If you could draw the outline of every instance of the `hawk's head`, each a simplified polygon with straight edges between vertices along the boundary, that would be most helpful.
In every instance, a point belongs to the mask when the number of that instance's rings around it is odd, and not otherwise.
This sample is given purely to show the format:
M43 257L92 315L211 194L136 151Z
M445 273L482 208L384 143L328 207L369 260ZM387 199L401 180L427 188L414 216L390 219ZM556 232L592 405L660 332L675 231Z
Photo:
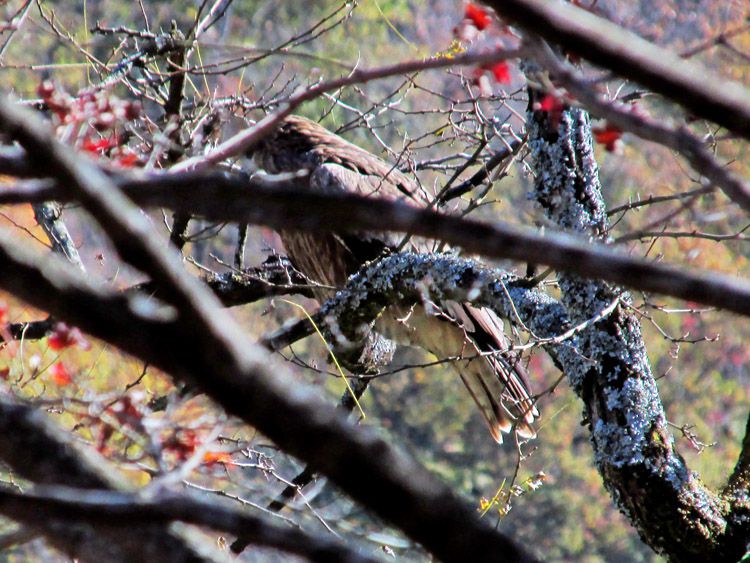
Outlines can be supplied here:
M337 136L315 122L304 117L296 115L291 115L284 119L278 128L271 134L260 142L254 149L254 157L257 165L270 173L295 172L301 169L310 169L320 165L325 161L325 148L336 142Z

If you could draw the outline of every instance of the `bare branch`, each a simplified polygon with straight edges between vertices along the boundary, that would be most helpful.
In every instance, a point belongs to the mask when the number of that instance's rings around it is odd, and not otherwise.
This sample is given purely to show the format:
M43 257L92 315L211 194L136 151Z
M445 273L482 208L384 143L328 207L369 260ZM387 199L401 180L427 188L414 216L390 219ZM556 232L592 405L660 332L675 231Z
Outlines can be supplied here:
M347 76L318 84L302 90L288 98L277 111L265 117L252 127L237 134L224 142L207 154L191 158L180 163L172 168L172 172L192 170L203 170L227 159L248 152L263 138L275 130L282 120L303 103L316 99L324 94L350 85L363 83L388 77L439 68L466 65L484 64L521 56L522 51L501 49L488 53L471 53L450 58L446 57L417 61L410 61L380 68L355 70Z
M750 140L750 92L739 84L711 74L706 68L659 47L616 25L583 9L564 3L551 3L544 0L485 0L499 14L532 33L645 86L680 104L693 114L715 122L745 138Z
M166 526L173 520L204 526L236 535L243 534L254 544L275 548L288 553L299 555L316 562L364 563L378 560L353 551L338 543L308 534L298 529L271 524L251 515L183 495L162 493L148 500L133 494L101 490L76 489L63 486L36 487L29 492L19 493L5 489L0 491L0 512L16 520L24 522L33 527L46 521L68 522L71 527L84 522L96 528L105 528L115 526L122 531L150 526ZM103 551L91 560L101 560L107 551ZM141 552L138 560L146 556L146 552ZM44 519L39 518L40 513L45 515Z
M256 427L283 449L305 461L327 476L344 491L402 530L442 560L496 561L499 555L513 561L530 561L534 559L510 540L477 519L475 512L423 468L396 451L368 429L355 429L338 413L288 374L287 369L245 338L231 318L224 318L218 304L210 310L210 321L197 316L178 317L142 296L123 296L93 285L52 256L42 259L25 248L19 247L0 230L0 270L8 274L0 277L0 286L26 301L81 329L118 347L202 390L232 414Z
M126 488L125 482L119 479L106 461L91 451L85 451L76 446L71 435L66 435L48 420L46 416L34 408L14 403L5 396L0 401L0 458L18 474L37 483L113 490ZM38 512L26 521L31 527L42 531L52 543L72 557L82 557L90 561L100 560L104 556L113 561L134 561L146 556L155 561L164 561L176 558L187 561L194 561L198 558L180 539L160 524L148 524L115 530L103 528L96 524L71 526L66 519L40 518Z
M454 217L397 203L350 195L319 194L295 188L293 181L283 187L280 183L267 183L256 177L248 181L216 173L187 173L178 175L166 175L148 180L133 180L120 183L127 195L139 204L173 208L201 215L209 219L267 225L276 229L325 230L332 224L359 230L393 230L442 240L484 256L511 259L545 265L591 278L598 278L629 287L698 302L750 316L750 283L716 272L698 272L631 257L616 249L566 234L548 232L541 236L534 231L499 222L492 224ZM0 204L72 197L55 188L46 187L32 191L7 189L0 191Z

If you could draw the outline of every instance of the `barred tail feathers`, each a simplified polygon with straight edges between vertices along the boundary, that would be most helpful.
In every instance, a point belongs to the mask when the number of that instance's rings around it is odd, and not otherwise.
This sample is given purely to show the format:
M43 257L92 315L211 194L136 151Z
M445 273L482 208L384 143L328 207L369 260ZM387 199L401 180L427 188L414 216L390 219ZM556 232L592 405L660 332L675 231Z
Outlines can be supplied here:
M453 357L460 358L451 364L458 373L485 420L494 440L500 444L503 440L503 433L510 433L514 428L521 438L532 438L536 436L532 424L539 413L530 394L525 371L517 360L503 354L508 348L508 340L504 333L502 320L491 310L453 301L448 301L428 312L419 304L407 310L400 308L383 315L378 322L377 329L387 336L403 344L418 346L427 350L439 358Z

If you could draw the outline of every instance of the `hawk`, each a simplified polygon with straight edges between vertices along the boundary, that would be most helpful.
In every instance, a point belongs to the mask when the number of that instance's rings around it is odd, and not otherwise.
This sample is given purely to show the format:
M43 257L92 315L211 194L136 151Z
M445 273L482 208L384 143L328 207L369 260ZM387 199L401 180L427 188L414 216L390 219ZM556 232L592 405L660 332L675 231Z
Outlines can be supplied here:
M452 363L481 412L494 439L502 444L502 434L515 430L523 438L535 437L532 421L538 416L523 367L518 361L504 354L509 345L501 320L491 309L453 301L437 303L438 313L416 306L407 312L394 306L380 317L375 326L378 332L399 343L422 347L439 358L457 357L462 359ZM345 192L398 201L424 208L428 202L418 189L417 184L393 166L371 153L347 141L307 118L293 115L286 118L278 128L255 148L254 157L258 166L270 173L308 171L310 189L326 193ZM283 230L280 235L292 264L311 279L325 286L343 287L349 277L365 263L395 249L399 241L393 234L375 232L313 233ZM321 288L315 291L320 303L334 293ZM429 252L425 244L416 242L416 251Z

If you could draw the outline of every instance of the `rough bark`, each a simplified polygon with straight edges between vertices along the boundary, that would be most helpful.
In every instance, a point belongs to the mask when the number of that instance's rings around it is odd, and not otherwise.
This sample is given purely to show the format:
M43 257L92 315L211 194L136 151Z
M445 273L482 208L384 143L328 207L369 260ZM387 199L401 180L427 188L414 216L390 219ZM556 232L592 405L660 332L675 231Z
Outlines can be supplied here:
M620 302L613 313L583 330L575 340L580 357L588 360L565 372L572 387L584 403L584 421L590 429L596 464L615 503L630 520L646 543L672 561L735 561L743 555L748 538L748 529L722 498L706 488L687 466L675 447L650 367L637 318L628 309L630 294L612 284L561 272L558 277L562 295L561 300L573 324L587 320L616 299ZM533 194L548 217L563 229L588 236L593 240L606 240L608 225L593 149L588 114L581 109L568 109L562 113L559 123L553 123L545 112L529 112L529 144L537 173Z

